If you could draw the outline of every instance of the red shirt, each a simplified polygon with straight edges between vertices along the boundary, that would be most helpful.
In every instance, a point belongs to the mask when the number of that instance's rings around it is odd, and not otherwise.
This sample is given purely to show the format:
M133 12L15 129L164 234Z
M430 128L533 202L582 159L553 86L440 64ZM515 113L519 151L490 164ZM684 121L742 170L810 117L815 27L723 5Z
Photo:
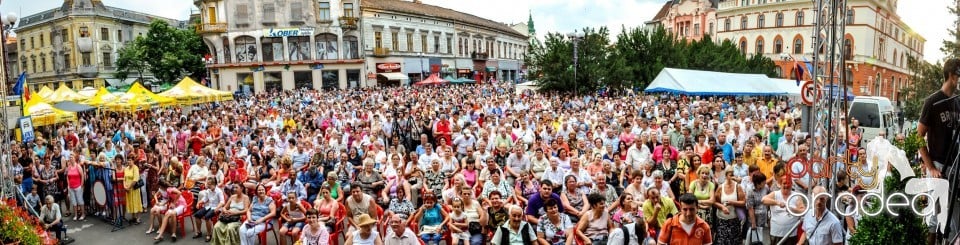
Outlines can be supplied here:
M682 227L679 216L677 216L667 221L661 231L661 232L657 242L672 245L693 245L712 244L712 236L711 229L705 221L698 217L697 217L694 225L689 234Z

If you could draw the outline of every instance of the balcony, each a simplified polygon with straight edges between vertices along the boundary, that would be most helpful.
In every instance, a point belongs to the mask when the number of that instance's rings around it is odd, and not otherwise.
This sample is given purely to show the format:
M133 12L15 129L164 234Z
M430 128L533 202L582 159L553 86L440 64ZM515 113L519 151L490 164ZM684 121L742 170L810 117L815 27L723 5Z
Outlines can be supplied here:
M200 34L213 33L222 33L226 32L227 28L227 24L225 23L204 23L196 25L196 32Z
M390 55L391 51L389 48L384 48L380 47L382 48L374 48L373 52L373 56L376 57L386 57Z
M93 43L92 39L88 36L84 36L86 37L80 37L76 38L78 50L80 52L91 52L93 49Z
M78 68L78 73L81 77L88 78L92 78L97 76L99 72L99 67L96 65L80 65Z
M358 27L358 20L360 20L356 17L348 16L343 16L338 19L340 24L340 27L345 30L356 30Z
M488 53L474 52L471 53L471 58L476 61L484 61L488 59Z

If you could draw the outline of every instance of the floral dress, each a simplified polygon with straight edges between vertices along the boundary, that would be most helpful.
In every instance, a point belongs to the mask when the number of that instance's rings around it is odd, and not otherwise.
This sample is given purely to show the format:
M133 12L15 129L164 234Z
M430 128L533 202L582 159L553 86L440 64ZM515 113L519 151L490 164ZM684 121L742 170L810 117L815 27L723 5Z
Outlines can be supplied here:
M446 174L442 171L434 171L432 168L426 171L425 175L427 187L430 190L435 194L442 193L442 189L446 180Z
M560 216L559 222L555 224L551 222L547 215L544 215L539 218L539 226L537 226L537 234L542 233L549 244L554 245L561 245L565 244L567 234L565 233L567 229L573 228L573 224L570 219L568 215L562 213L558 215Z
M390 200L390 202L387 209L393 212L405 220L412 214L416 211L413 204L409 201L405 199L399 199L395 198Z

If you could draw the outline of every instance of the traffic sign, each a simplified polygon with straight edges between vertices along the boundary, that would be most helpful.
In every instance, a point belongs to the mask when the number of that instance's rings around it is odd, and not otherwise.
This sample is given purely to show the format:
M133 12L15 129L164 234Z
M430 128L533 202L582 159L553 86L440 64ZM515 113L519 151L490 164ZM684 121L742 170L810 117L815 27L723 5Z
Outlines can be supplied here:
M819 85L811 81L807 81L802 85L801 90L801 98L803 103L809 106L811 106L818 100L823 96L820 88L819 90Z

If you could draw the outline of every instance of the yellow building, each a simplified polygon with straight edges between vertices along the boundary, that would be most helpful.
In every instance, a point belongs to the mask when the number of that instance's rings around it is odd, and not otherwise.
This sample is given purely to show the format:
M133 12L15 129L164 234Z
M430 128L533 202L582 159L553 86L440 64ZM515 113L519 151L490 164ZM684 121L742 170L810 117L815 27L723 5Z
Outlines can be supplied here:
M27 84L33 92L44 85L55 88L63 83L76 90L86 87L95 87L131 83L136 79L134 74L128 79L115 79L117 53L119 49L136 37L146 34L152 21L161 20L168 22L172 26L183 26L184 22L128 10L105 6L101 0L64 0L61 7L37 13L20 19L19 25L15 31L19 40L18 47L18 64L19 70L28 72ZM153 76L145 75L145 80L150 80Z

